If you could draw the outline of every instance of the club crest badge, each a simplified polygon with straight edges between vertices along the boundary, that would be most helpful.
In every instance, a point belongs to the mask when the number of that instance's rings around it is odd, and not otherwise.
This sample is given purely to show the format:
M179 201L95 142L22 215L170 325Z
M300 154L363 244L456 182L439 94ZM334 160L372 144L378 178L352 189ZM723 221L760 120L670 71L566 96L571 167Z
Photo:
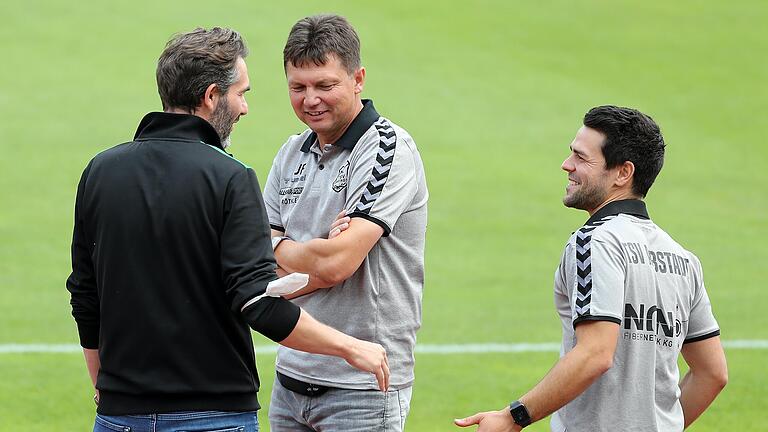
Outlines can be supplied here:
M332 186L333 191L338 192L342 191L343 189L347 187L347 181L349 165L349 161L347 161L339 170L338 174L333 183Z

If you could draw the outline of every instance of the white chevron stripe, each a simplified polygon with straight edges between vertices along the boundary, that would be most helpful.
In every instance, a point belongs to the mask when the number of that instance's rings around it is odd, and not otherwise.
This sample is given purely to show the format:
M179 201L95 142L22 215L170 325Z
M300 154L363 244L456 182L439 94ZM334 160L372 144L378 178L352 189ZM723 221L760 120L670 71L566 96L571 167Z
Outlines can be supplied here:
M369 209L373 206L374 203L372 202L365 204L359 201L356 207L356 210L361 211L363 211Z
M381 192L377 192L373 194L372 194L366 189L363 194L363 196L367 201L376 200L381 194Z
M580 230L576 232L578 233L577 234L579 239L588 239L590 236L591 238L591 232L587 233L585 233Z
M582 307L575 306L575 311L577 314L578 315L584 315L589 309L589 305L584 305L586 306Z
M583 254L591 250L591 245L590 241L583 246L583 247L577 244L576 245L576 250L579 254Z
M581 292L577 290L577 299L582 301L586 298L590 296L591 296L591 290L586 294L582 294Z
M370 184L375 188L376 188L382 185L387 182L387 177L383 177L382 179L378 180L374 177L372 175L368 183Z
M385 151L384 149L380 147L378 153L378 155L385 159L390 157L394 155L395 150L394 148L389 151Z
M591 264L591 255L584 260L585 261L580 261L577 259L576 263L578 268L581 270L585 270L584 269Z
M385 144L386 146L390 146L395 143L397 138L396 135L395 135L390 138L386 137L382 135L381 137L380 135L380 142Z
M577 281L580 286L584 286L591 281L592 281L592 274L590 273L584 278L578 277L577 275Z
M385 165L383 166L378 164L374 166L374 170L380 175L389 172L390 168L391 168L391 164Z

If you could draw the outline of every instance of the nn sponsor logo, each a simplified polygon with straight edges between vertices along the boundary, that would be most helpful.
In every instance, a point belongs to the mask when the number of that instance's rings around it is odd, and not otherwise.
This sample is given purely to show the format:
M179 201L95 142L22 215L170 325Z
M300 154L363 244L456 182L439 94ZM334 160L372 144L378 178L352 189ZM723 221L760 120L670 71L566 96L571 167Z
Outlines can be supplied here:
M682 325L680 320L675 319L672 312L666 312L662 309L654 305L648 307L641 303L637 309L630 303L625 304L624 322L623 326L625 330L634 330L659 334L660 330L666 337L680 336L682 329Z

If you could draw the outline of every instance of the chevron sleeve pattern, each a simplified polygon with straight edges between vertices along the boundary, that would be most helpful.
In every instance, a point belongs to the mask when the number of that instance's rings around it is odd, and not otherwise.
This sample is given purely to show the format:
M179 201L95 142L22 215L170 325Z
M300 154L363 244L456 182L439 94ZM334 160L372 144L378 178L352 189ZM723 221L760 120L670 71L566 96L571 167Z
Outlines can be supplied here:
M382 117L374 125L378 135L378 141L369 146L350 169L350 191L346 206L350 217L362 217L381 226L385 237L389 235L398 218L413 201L417 188L415 164L410 144L403 137L399 137L394 127L389 121Z
M573 262L571 275L575 278L575 287L571 295L571 306L573 325L586 320L604 320L620 323L623 313L626 265L621 251L620 244L612 244L610 235L598 235L597 228L605 222L599 221L581 228L575 233L572 256Z

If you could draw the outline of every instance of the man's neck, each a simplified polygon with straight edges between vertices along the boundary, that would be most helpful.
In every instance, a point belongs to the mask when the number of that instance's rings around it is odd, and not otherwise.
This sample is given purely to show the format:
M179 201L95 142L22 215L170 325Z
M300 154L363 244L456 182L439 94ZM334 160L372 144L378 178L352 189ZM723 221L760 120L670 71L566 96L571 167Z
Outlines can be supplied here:
M594 214L598 211L610 203L616 201L631 199L642 200L642 197L637 196L630 190L622 190L618 191L615 191L609 194L605 201L595 208L588 211L591 218Z

